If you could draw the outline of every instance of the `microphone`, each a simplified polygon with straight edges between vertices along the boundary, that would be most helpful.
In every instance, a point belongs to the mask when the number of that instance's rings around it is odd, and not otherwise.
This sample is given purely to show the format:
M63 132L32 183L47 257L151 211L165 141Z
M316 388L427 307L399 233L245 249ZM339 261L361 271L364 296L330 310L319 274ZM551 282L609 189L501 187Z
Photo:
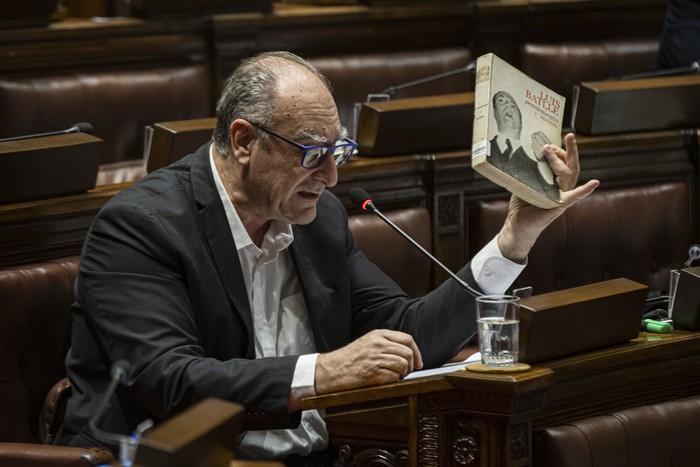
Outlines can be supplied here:
M368 209L379 217L414 246L422 253L427 256L430 260L444 270L444 271L470 294L475 298L484 295L471 287L443 264L417 242L383 214L375 207L369 194L364 190L358 187L355 187L350 190L349 195L351 202L365 211Z
M632 80L648 78L665 77L672 76L695 75L700 74L700 61L693 61L690 65L683 67L664 69L641 73L625 75L606 79L606 81L617 80Z
M64 134L77 133L81 132L83 133L92 134L94 129L90 123L84 122L79 122L68 128L64 130L35 134L18 136L5 138L0 140L0 142L14 141L19 140L35 138L58 135Z
M685 263L684 262L685 267L691 267L693 262L698 259L700 259L700 245L696 244L692 244L689 248L688 253L688 258Z
M434 81L452 76L463 73L467 73L471 74L475 73L476 67L476 61L472 61L467 65L463 67L429 76L419 79L389 87L381 91L382 94L392 95L401 90L423 84L429 82Z
M123 360L118 360L112 366L110 372L111 380L109 385L102 397L97 408L89 421L89 426L90 430L95 437L102 442L119 446L120 454L119 456L122 461L126 461L130 464L133 459L138 442L142 434L153 426L153 422L149 419L139 424L137 427L135 435L129 436L108 432L99 428L96 423L103 415L119 384L125 383L130 367L129 363Z

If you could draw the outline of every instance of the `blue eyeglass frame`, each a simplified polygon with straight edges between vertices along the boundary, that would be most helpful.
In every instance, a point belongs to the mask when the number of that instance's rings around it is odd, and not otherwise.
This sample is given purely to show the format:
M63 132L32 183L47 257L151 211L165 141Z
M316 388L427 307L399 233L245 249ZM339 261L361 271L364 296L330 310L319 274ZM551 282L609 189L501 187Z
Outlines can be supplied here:
M261 124L254 122L250 122L253 126L303 151L300 163L303 168L310 169L314 169L320 166L329 155L333 155L334 162L338 167L343 165L350 159L358 145L357 143L349 138L344 138L342 144L336 144L331 146L325 145L315 145L309 146L303 145L276 133ZM326 149L322 156L315 159L313 165L304 165L309 151L314 149ZM339 148L351 148L351 150L344 151L340 153L340 157L337 159L335 151Z

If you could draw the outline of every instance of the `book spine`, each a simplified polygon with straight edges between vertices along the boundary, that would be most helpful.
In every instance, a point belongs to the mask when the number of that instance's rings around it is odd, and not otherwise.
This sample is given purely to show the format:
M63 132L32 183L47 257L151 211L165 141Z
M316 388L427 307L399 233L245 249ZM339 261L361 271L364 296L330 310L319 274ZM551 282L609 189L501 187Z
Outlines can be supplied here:
M488 154L488 131L490 100L490 94L493 58L493 54L486 54L477 59L474 99L474 113L472 155L472 166L481 161L485 160Z

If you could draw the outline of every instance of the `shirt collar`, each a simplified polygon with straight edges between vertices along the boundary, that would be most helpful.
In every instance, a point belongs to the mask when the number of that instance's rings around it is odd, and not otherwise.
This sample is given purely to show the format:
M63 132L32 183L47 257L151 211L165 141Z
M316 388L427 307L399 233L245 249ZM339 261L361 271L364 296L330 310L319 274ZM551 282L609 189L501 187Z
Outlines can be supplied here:
M224 207L225 212L233 237L237 250L241 250L250 246L257 248L252 241L241 220L224 186L214 162L213 147L211 143L209 151L209 158L213 176L218 193ZM278 220L273 220L263 239L262 250L271 251L280 251L288 247L294 239L291 225Z

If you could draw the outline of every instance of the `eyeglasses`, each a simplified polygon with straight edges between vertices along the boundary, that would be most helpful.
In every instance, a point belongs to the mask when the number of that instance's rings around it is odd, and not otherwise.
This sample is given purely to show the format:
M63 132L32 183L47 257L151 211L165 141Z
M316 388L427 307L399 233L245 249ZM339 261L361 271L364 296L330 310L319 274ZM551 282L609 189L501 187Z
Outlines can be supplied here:
M342 140L336 141L335 145L330 146L326 145L320 145L306 146L293 141L272 131L260 124L251 122L251 124L263 131L303 151L301 161L301 166L307 169L313 169L319 167L325 160L327 156L332 155L336 166L340 166L346 163L350 158L358 146L356 142L348 138Z

